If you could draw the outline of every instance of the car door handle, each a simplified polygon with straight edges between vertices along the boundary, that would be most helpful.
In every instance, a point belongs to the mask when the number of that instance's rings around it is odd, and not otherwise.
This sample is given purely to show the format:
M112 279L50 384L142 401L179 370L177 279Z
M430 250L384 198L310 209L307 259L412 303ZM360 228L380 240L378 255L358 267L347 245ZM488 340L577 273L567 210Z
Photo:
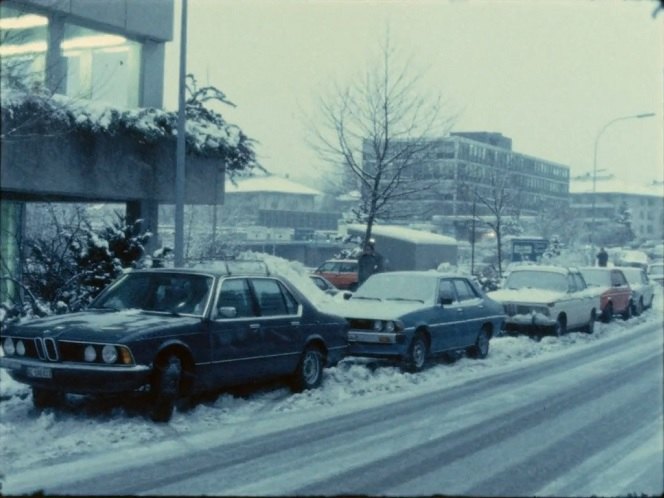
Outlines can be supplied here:
M463 308L457 308L458 313L459 312L462 312L463 310Z
M256 329L260 328L261 325L258 323L253 323L248 326L252 329Z
M298 321L292 321L289 323L293 326L299 326L300 324L300 322Z

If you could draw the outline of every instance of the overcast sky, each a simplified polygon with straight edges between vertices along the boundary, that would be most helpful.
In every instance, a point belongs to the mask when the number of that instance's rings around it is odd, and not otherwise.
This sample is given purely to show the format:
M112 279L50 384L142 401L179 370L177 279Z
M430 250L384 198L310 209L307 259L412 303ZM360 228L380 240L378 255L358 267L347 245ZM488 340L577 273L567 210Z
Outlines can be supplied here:
M317 175L323 165L305 142L306 131L302 113L309 113L316 98L328 90L331 81L345 82L359 73L376 52L388 24L392 40L404 53L413 54L416 66L425 69L425 78L434 93L440 92L461 113L451 131L493 131L513 138L513 150L570 166L573 175L592 171L594 145L600 129L613 118L655 111L656 117L621 121L609 126L599 141L597 167L629 181L663 179L664 103L664 10L654 17L655 1L483 1L471 0L429 1L265 1L189 0L187 72L225 92L238 108L222 108L223 116L260 142L256 151L267 170L296 177ZM167 45L165 104L170 110L176 108L179 43L180 3L176 0L175 39Z

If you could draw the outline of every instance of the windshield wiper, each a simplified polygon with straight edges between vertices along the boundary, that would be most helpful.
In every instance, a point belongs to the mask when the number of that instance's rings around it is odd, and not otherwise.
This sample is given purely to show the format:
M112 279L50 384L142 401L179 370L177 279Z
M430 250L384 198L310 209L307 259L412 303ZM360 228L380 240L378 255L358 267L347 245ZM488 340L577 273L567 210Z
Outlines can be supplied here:
M351 299L359 299L370 300L374 300L381 301L381 298L376 297L372 297L362 296L353 295L352 297L351 295Z
M386 298L386 300L405 301L412 301L424 303L424 300L419 299L415 298L409 298L393 297L389 297L391 298Z
M123 310L121 309L116 307L110 306L100 306L98 307L93 307L87 308L87 310L92 311L99 311L118 312Z

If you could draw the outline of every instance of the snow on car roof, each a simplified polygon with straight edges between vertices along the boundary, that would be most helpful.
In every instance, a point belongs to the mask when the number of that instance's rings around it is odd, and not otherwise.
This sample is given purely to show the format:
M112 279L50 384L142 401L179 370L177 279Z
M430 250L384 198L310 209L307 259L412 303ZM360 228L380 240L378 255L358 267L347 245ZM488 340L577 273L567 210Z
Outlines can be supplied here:
M510 270L510 273L514 273L524 271L540 271L558 273L562 274L566 274L573 270L572 268L550 265L519 265Z
M411 242L436 244L457 245L457 240L451 237L433 233L395 225L374 225L372 229L372 234L378 236L390 237ZM357 224L347 224L349 230L359 231L363 233L366 229L365 225Z

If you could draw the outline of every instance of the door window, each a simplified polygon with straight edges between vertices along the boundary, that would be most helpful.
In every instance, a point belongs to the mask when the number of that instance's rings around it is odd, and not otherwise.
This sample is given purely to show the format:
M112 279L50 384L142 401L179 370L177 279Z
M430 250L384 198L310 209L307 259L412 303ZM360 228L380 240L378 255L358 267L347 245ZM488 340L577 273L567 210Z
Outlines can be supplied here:
M453 281L458 297L459 301L466 301L474 299L478 297L472 288L467 281L460 279L456 279Z
M456 294L454 286L451 280L443 280L440 282L439 295L439 302L448 303L452 303L456 301Z
M252 317L256 315L252 302L250 290L246 279L226 279L223 282L218 301L217 308L217 318L229 318L220 312L221 308L235 307L236 311L236 317Z
M577 290L580 291L586 288L586 286L585 282L580 274L576 273L575 273L571 275L573 276L573 278L576 283Z
M252 283L257 297L261 315L264 316L275 316L293 314L289 312L286 298L278 282L272 279L252 279Z

